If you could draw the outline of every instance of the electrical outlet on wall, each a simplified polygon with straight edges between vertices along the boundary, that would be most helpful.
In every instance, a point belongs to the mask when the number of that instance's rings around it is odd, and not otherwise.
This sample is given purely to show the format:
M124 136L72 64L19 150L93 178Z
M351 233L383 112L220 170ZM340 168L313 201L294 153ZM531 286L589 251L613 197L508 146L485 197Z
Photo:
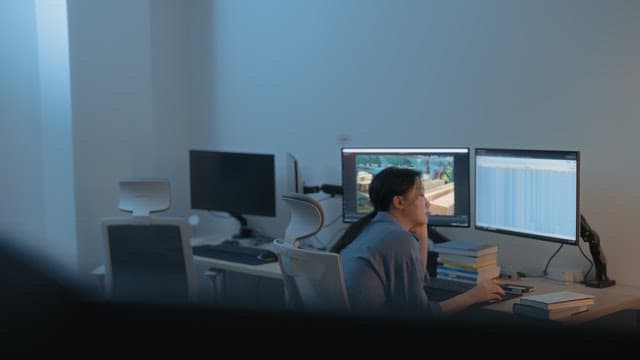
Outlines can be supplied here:
M352 140L352 138L351 134L345 133L339 133L336 138L337 144L338 145L341 147L346 146L350 144Z
M337 164L338 165L336 168L336 175L338 179L341 177L341 164L342 160L341 155L341 149L342 147L346 147L350 145L352 141L352 135L348 133L338 133L336 137L336 142L338 146L337 157L336 165Z
M584 275L581 270L573 269L559 269L555 270L550 270L548 273L548 277L554 280L568 282L572 282L579 283L584 281Z
M570 282L575 282L580 283L584 281L584 277L583 273L579 270L574 270L568 271L570 270L566 271L565 271L564 275L565 281Z

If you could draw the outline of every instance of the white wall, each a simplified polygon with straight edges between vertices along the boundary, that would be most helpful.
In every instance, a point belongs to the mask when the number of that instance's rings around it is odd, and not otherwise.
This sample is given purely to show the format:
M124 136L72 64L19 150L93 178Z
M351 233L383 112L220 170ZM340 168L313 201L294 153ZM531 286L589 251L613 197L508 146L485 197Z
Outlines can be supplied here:
M276 153L281 159L288 150L301 160L307 183L340 183L338 151L342 135L349 135L348 145L508 147L546 149L576 149L582 151L582 212L600 234L611 277L622 283L638 285L640 247L634 225L640 217L638 184L640 168L633 145L639 132L640 60L640 3L620 1L447 1L314 1L284 0L275 2L222 0L212 2L201 0L191 1L192 90L191 117L192 146ZM557 244L465 230L443 230L452 237L492 242L501 245L501 264L509 268L539 274ZM564 247L549 269L588 268L576 247ZM274 226L282 226L286 213L280 210Z
M190 113L188 103L191 94L188 87L190 69L188 61L189 57L189 49L187 28L188 24L185 5L181 1L169 0L151 0L149 4L150 19L152 114L153 130L151 137L153 144L153 173L157 176L170 179L172 190L172 202L170 210L162 215L173 216L185 216L190 206L188 195L189 183L188 151L189 147Z
M129 216L118 211L118 180L126 178L168 178L172 186L172 209L166 215L186 215L187 150L188 132L188 112L184 105L189 92L184 87L187 79L183 48L185 29L181 2L140 0L132 1L69 0L68 7L72 89L74 144L76 175L76 195L78 239L81 273L86 274L104 262L104 252L100 231L100 219L110 216Z
M67 35L66 4L65 0L32 1L10 0L0 3L0 120L0 160L2 164L0 214L0 232L4 232L14 243L17 249L39 266L45 267L51 274L56 273L71 280L77 270L77 256L75 226L74 188L72 154Z
M189 81L190 96L189 100L190 118L190 149L219 150L258 153L275 153L276 189L278 195L287 191L286 166L285 155L290 141L276 133L269 122L274 119L254 118L259 112L259 105L255 101L263 102L262 99L252 98L250 93L247 94L249 102L244 103L236 110L240 112L247 108L255 108L256 113L250 118L233 117L228 120L238 122L234 126L237 133L231 137L222 136L225 132L223 124L216 120L220 115L219 110L220 102L226 101L228 92L235 91L233 82L223 80L225 76L216 65L223 58L219 56L220 47L218 41L229 41L228 34L220 34L218 7L220 3L208 0L192 0L187 2L189 23L189 63L191 71ZM213 234L222 237L228 237L237 233L240 224L236 220L223 213L209 213L199 210L190 211L200 216L201 222L195 229L195 236L207 236ZM281 235L288 219L288 212L279 201L276 205L277 219L246 215L250 226L259 233L274 237ZM245 2L243 7L252 8L254 4ZM220 86L219 81L232 87ZM225 107L233 105L229 102ZM271 145L265 147L265 142ZM241 98L236 99L242 102Z
M98 224L102 217L117 215L117 180L127 177L165 177L172 181L172 215L188 215L187 148L203 148L276 153L278 194L286 190L285 152L293 152L301 162L304 179L308 184L339 183L339 145L511 147L577 149L582 151L582 210L601 236L611 276L620 282L638 285L640 245L632 226L639 217L637 184L640 170L633 146L640 127L634 116L640 115L640 72L635 71L640 60L640 3L617 1L518 2L491 0L480 2L290 0L272 1L68 0L73 166L68 163L68 138L48 139L67 125L43 125L44 119L65 119L65 107L55 100L57 75L39 76L51 64L38 57L39 43L48 37L38 34L34 3L15 0L0 2L0 95L2 177L1 230L36 248L48 243L78 254L80 273L87 274L104 260ZM556 244L463 230L446 231L451 236L499 243L502 265L530 272L541 271ZM75 206L77 245L71 239L74 229L60 227L54 241L43 238L43 231L57 214L51 203L69 199L62 215L66 224ZM288 211L279 202L277 219L249 217L250 224L271 236L282 234ZM587 267L576 248L565 248L551 267ZM208 218L201 227L203 232L235 227L234 220ZM63 169L75 168L73 180L67 171L55 177L49 158L59 158ZM328 220L339 214L340 198L326 200ZM65 184L63 192L75 181L75 193L51 193L54 184ZM322 234L331 238L339 224Z
M75 275L77 271L78 257L76 235L75 197L70 93L70 82L66 0L36 1L36 14L38 34L41 113L42 130L43 198L45 205L43 209L45 222L43 231L47 240L46 250L53 258L58 259Z
M1 178L2 200L0 204L0 221L2 221L2 230L9 233L10 237L30 247L34 247L45 238L40 230L44 227L42 189L42 134L41 129L37 34L34 2L16 0L0 3L0 35L2 50L0 73L1 104L0 108L1 128L0 155L2 159L3 169Z

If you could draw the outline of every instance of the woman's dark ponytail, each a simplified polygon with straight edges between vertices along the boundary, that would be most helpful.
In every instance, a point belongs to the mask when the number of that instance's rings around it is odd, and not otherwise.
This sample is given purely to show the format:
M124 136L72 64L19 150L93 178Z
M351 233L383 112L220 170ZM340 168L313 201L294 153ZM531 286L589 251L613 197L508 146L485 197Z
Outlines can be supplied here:
M355 239L359 235L366 225L368 225L371 221L377 214L378 210L375 210L364 216L354 223L349 226L344 233L335 244L331 247L330 252L338 253Z
M339 239L330 249L331 252L338 253L352 242L372 220L376 216L379 211L388 211L394 197L400 195L404 195L415 186L416 179L420 179L420 172L407 168L389 167L374 176L369 186L369 198L374 208L374 210L349 226L344 233Z

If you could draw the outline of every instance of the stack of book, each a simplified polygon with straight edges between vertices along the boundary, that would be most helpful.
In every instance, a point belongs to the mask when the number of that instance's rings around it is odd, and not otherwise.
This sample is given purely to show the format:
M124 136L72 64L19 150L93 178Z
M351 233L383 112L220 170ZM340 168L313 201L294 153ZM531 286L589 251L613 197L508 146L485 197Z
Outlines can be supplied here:
M500 275L500 270L497 259L498 247L495 245L463 241L450 241L448 242L436 244L434 251L438 253L436 275L439 278L468 283L479 283L489 279L496 278Z
M550 293L528 296L520 298L519 302L513 303L513 313L516 314L551 320L562 320L578 314L588 310L590 305L594 304L594 296L586 294L578 293L567 291L559 291Z

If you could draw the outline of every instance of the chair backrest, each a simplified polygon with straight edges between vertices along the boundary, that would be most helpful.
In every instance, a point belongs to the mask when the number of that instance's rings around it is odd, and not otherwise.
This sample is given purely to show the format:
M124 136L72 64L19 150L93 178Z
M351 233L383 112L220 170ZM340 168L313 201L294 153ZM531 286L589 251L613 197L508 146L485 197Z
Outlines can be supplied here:
M287 303L289 307L295 310L320 311L328 311L337 312L350 310L342 268L341 259L339 254L322 251L302 249L283 243L281 239L275 239L274 243L283 277Z
M291 218L283 239L274 240L275 250L278 254L279 263L284 282L287 305L291 308L296 310L341 312L349 310L349 306L340 255L323 251L303 249L299 248L299 241L312 236L321 230L324 220L324 215L321 205L313 199L307 196L299 194L283 195L283 200L291 207Z
M186 220L179 218L155 218L150 221L140 221L134 218L110 218L102 220L102 233L106 248L105 279L105 288L108 299L118 301L154 303L180 303L196 301L196 275L190 243L190 229Z
M324 213L321 206L318 201L308 196L296 193L282 195L282 198L291 210L291 217L285 232L284 239L284 243L297 246L299 241L311 237L321 230L324 223Z
M132 302L159 303L179 303L196 301L197 289L195 268L190 243L190 227L185 219L179 218L149 216L151 212L168 209L170 196L169 183L165 180L132 180L120 182L120 210L133 213L131 217L106 218L101 221L101 228L106 257L105 266L105 293L109 300Z

